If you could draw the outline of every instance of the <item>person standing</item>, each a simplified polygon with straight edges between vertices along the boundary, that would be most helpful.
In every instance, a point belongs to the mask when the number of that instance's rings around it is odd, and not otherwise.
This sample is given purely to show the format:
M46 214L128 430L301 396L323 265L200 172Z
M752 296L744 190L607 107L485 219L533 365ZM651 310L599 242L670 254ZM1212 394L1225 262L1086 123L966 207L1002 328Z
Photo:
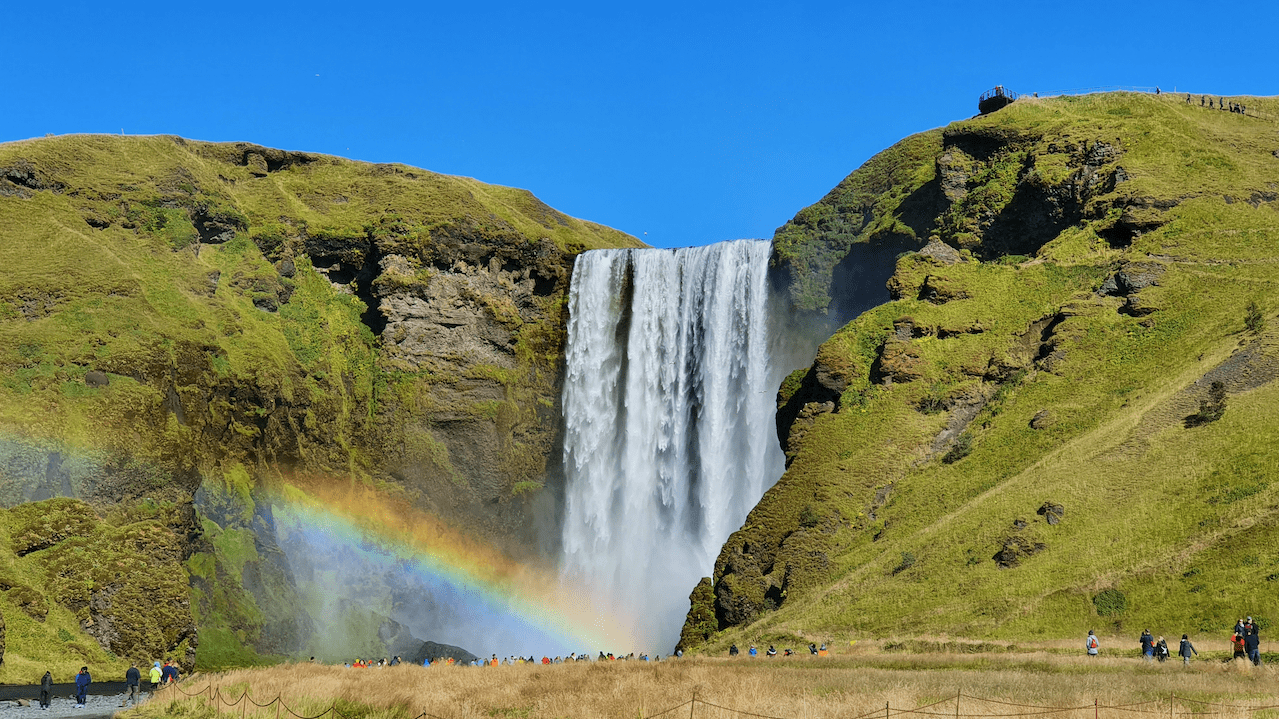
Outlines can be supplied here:
M149 672L149 678L151 691L155 691L159 688L162 677L162 672L160 664L157 660Z
M140 688L140 672L135 661L126 672L126 687L127 693L121 702L120 707L125 707L127 702L131 702L136 707L139 696Z
M1090 630L1086 639L1086 644L1087 654L1090 656L1098 656L1099 652L1099 643L1094 631L1095 630Z
M91 683L91 676L87 667L88 666L84 666L77 675L75 680L75 684L77 692L76 696L77 702L76 708L84 708L86 703L88 687Z
M1255 629L1248 631L1244 638L1244 645L1248 658L1258 667L1261 663L1259 653L1259 637Z
M52 679L50 671L46 671L42 679L41 684L40 697L39 702L42 709L48 709L50 705L50 698L52 690Z
M1244 635L1241 631L1233 634L1231 639L1233 651L1232 661L1242 658L1246 658L1245 643L1245 639Z
M1161 636L1158 639L1155 650L1156 657L1160 663L1164 663L1170 654L1165 638Z
M1188 634L1183 634L1180 644L1178 653L1183 659L1183 665L1189 665L1192 654L1197 656L1197 652L1188 638Z
M1151 661L1154 656L1154 638L1146 628L1140 637L1141 649L1143 657L1146 661Z
M166 684L176 683L179 679L179 674L175 666L171 662L166 661L162 669L162 682Z

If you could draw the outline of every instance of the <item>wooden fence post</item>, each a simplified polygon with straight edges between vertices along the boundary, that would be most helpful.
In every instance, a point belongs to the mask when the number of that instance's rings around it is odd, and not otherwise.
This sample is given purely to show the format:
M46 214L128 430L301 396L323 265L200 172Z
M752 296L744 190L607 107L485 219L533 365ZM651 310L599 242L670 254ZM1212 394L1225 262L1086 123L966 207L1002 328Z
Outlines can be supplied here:
M693 693L692 698L690 702L690 719L693 719L696 701L696 688Z

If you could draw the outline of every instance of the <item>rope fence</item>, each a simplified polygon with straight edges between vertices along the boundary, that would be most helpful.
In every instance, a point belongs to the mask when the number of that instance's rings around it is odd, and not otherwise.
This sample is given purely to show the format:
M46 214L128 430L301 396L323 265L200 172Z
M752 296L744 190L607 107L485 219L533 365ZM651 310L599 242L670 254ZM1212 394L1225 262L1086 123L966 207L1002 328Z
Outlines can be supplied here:
M1094 719L1100 719L1101 712L1156 714L1176 719L1179 714L1186 717L1200 717L1231 713L1249 714L1265 710L1279 710L1279 703L1256 706L1198 700L1170 694L1166 701L1162 699L1124 704L1104 704L1095 699L1093 704L1061 707L1019 703L964 694L960 692L953 696L914 708L894 708L886 701L884 706L855 716L850 719L890 718L905 715L945 717L953 719L1008 719L1016 717L1034 717L1092 711ZM166 691L183 695L187 699L204 699L218 714L235 712L227 711L239 706L241 719L246 717L249 703L260 709L268 709L274 706L276 719L351 719L339 710L336 701L320 714L305 715L288 706L280 696L261 704L244 689L234 701L211 683L198 691L188 692L176 684L168 684L154 698L160 698ZM724 706L699 698L695 691L690 699L658 712L640 715L639 719L656 719L687 708L689 719L696 719L698 706L752 719L791 719ZM1030 711L995 713L961 713L961 700L1019 708ZM423 711L411 719L449 719ZM1231 711L1200 711L1186 705L1217 708ZM934 710L942 705L954 703L954 711ZM1176 706L1183 704L1183 710L1179 713Z

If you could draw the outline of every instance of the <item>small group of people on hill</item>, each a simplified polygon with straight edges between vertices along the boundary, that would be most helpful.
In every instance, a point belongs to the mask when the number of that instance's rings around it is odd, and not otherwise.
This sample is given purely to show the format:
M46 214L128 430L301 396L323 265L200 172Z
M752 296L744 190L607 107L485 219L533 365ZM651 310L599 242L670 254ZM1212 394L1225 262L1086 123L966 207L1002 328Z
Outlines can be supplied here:
M827 644L822 643L819 649L815 643L810 643L808 647L811 654L817 656L828 656ZM727 654L731 657L740 656L740 651L735 643L730 646ZM766 656L772 657L778 656L779 653L775 646L770 644L766 652ZM760 654L758 648L753 644L749 646L748 653L749 657L756 657ZM796 653L791 648L784 648L781 653L782 656L791 656Z
M1259 666L1261 662L1259 648L1259 628L1251 616L1237 621L1230 640L1234 649L1232 659L1246 659ZM1164 636L1154 637L1147 628L1139 638L1141 654L1146 661L1166 661L1171 654ZM1187 634L1182 634L1177 656L1181 657L1184 665L1188 665L1192 657L1199 655ZM1085 648L1088 656L1099 656L1100 642L1094 630L1090 630L1086 638Z
M1244 619L1238 619L1234 628L1231 639L1233 650L1232 660L1237 659L1247 659L1257 666L1261 666L1261 661L1259 649L1259 628L1251 616Z
M1247 110L1246 106L1240 103L1231 102L1227 103L1223 98L1217 98L1214 103L1214 98L1207 96L1201 96L1200 101L1201 107L1215 108L1221 110L1228 110L1233 113L1240 114L1246 114ZM1191 95L1187 93L1186 98L1186 104L1192 104Z
M1140 638L1142 656L1147 661L1157 660L1162 663L1170 657L1169 646L1162 635L1156 639L1148 630L1144 630ZM1183 665L1188 665L1192 656L1197 656L1198 652L1189 639L1187 634L1183 634L1179 647L1178 654L1183 660Z

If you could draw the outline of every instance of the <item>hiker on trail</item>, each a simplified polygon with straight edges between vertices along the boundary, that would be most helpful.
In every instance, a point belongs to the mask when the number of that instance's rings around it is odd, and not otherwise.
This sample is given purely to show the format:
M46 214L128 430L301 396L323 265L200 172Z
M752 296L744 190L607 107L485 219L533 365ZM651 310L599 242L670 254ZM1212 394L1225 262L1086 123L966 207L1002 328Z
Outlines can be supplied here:
M1255 630L1251 630L1244 638L1244 646L1248 657L1256 666L1260 666L1261 662L1259 654L1259 636Z
M1180 644L1178 653L1183 659L1183 665L1189 665L1192 654L1197 656L1197 652L1188 638L1188 634L1183 634Z
M1244 620L1241 618L1239 618L1236 623L1233 629L1233 634L1240 635L1242 636L1245 632Z
M77 703L75 708L84 708L86 701L88 688L92 680L87 666L84 666L76 676L75 683L77 693L76 698Z
M1099 643L1094 631L1095 630L1090 630L1086 639L1086 644L1087 654L1090 656L1097 656L1099 653Z
M179 679L179 674L177 668L168 661L166 661L162 670L162 682L166 684L176 683Z
M814 656L818 654L818 650L815 643L810 643L809 648L810 654Z
M777 655L777 651L774 646L775 645L770 645L767 651L767 656L771 657L775 657Z
M1169 650L1164 637L1160 636L1156 645L1155 651L1158 661L1162 664L1169 656Z
M1243 632L1246 636L1249 633L1255 633L1258 631L1258 627L1255 624L1252 617L1248 616L1245 621L1243 625Z
M140 691L140 672L135 661L126 672L126 677L127 695L121 699L120 707L126 707L126 702L130 702L136 707Z
M1153 637L1146 628L1140 637L1141 649L1143 657L1147 662L1153 660L1155 646Z
M1231 640L1233 651L1232 661L1246 657L1244 634L1240 631L1233 634Z
M755 645L752 644L749 649L749 655L753 658L758 656L758 651Z
M151 686L151 690L154 691L159 687L162 677L162 672L159 661L153 663L153 666L149 673L149 678Z
M50 705L50 697L52 690L52 679L50 671L46 671L42 679L41 684L40 697L39 702L42 709L48 709Z
M730 646L729 651L729 656L738 656L740 652L736 644L735 643Z

